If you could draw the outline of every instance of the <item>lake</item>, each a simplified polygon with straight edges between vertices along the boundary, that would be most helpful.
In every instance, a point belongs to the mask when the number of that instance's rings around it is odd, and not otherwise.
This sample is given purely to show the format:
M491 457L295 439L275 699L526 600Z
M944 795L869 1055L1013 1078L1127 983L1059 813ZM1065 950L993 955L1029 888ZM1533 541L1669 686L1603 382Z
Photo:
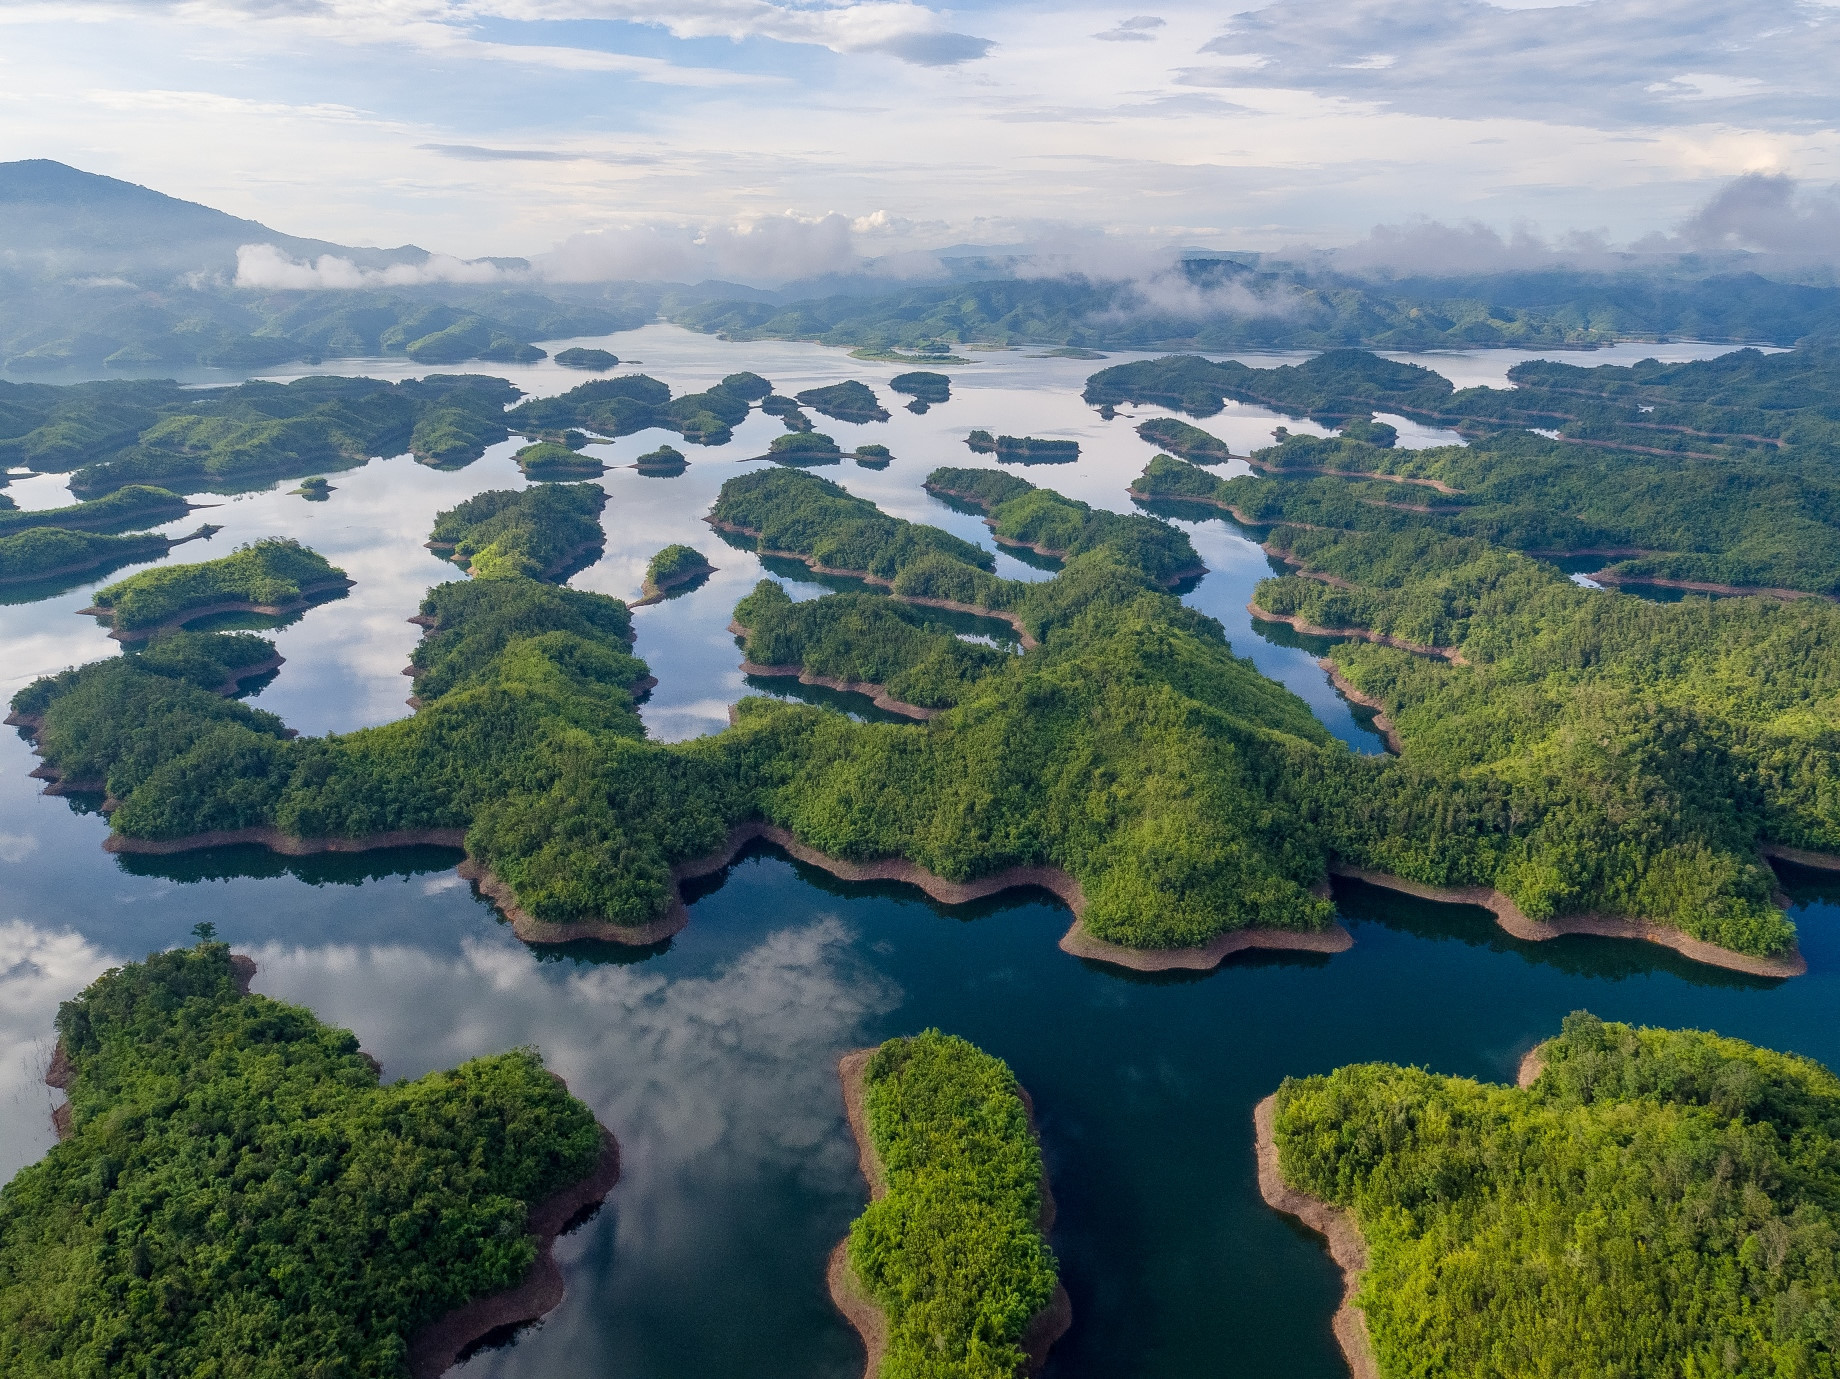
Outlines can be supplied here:
M1647 944L1576 937L1529 945L1505 937L1481 910L1427 904L1349 883L1335 893L1356 945L1341 955L1243 955L1210 974L1144 977L1077 960L1054 947L1069 917L1048 895L1020 892L953 909L891 884L847 885L762 848L693 889L690 927L660 950L526 948L453 871L459 854L433 849L290 860L252 849L124 860L103 852L104 820L39 792L27 743L5 733L0 760L0 1176L46 1152L54 1093L42 1085L56 1008L106 967L188 939L200 920L260 964L254 987L352 1029L393 1079L531 1043L622 1140L625 1175L598 1216L557 1244L570 1292L545 1323L466 1362L467 1376L855 1376L861 1349L825 1292L824 1258L866 1200L834 1070L842 1052L935 1025L1007 1059L1034 1096L1060 1216L1053 1236L1076 1319L1047 1366L1050 1376L1182 1375L1337 1376L1346 1372L1328 1329L1340 1282L1318 1240L1262 1205L1254 1180L1250 1108L1283 1078L1378 1059L1500 1081L1572 1009L1644 1023L1703 1026L1839 1064L1840 881L1788 875L1809 975L1775 983L1699 966ZM266 534L294 535L346 569L356 586L276 634L287 664L253 699L306 733L347 730L403 715L420 593L456 572L423 548L434 512L483 489L521 485L511 442L455 473L392 457L337 474L324 504L274 490L229 498L169 530L221 523L216 539L177 548L171 562L205 558ZM894 451L886 471L834 465L818 471L897 514L991 545L986 528L920 490L934 466L991 463L962 445L968 429L1080 440L1080 462L1016 471L1097 506L1130 511L1125 489L1153 452L1132 430L1154 407L1101 421L1078 393L1097 363L1002 351L952 373L953 399L915 417L884 384L905 366L851 360L843 351L779 342L731 344L664 325L581 343L606 347L682 392L750 368L787 393L852 377L874 385L895 419L862 427L811 417L847 450L872 439ZM661 682L641 711L652 735L673 740L719 730L748 685L727 623L733 606L767 570L701 522L718 489L782 429L757 413L722 448L686 447L689 471L669 480L610 470L606 555L572 584L633 598L650 554L675 540L697 546L719 569L704 586L635 613L637 649ZM1315 665L1322 647L1249 619L1244 606L1272 564L1236 527L1219 520L1186 525L1211 572L1184 598L1222 621L1236 650L1301 695L1330 729L1361 751L1381 744ZM0 605L0 690L116 649L87 617L92 582L35 602ZM1321 429L1237 405L1205 423L1240 453L1266 441L1273 426ZM1466 382L1497 380L1520 353L1407 356ZM480 367L537 394L560 392L588 377L548 364ZM650 430L589 451L622 467L671 436ZM27 507L67 501L57 477L9 489ZM392 377L424 372L399 360L320 369ZM999 572L1030 579L1047 573L999 551ZM1419 427L1401 443L1441 443L1451 436ZM858 696L830 696L846 712L874 713ZM796 566L795 597L824 592Z

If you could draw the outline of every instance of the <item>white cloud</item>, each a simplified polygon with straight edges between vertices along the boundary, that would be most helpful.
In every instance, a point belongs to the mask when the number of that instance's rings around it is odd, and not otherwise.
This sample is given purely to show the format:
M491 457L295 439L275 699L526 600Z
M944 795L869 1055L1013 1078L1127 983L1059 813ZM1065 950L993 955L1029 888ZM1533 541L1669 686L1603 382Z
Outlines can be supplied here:
M328 254L309 262L295 261L270 244L251 244L239 246L234 287L275 290L337 290L418 285L432 283L481 283L501 281L513 275L494 263L466 260L433 253L417 264L392 264L382 268L361 268L349 259Z
M9 863L19 863L36 852L40 845L37 836L30 834L0 833L0 860Z
M712 278L767 284L856 269L861 263L851 219L837 212L809 218L790 213L737 222L634 224L574 235L546 254L532 256L532 271L548 281L577 282L626 279L689 282Z
M1113 42L1154 42L1156 35L1154 31L1166 27L1167 21L1161 17L1150 15L1139 15L1119 21L1113 28L1091 35L1098 40Z
M59 1003L71 998L110 965L118 961L72 931L53 933L15 919L0 922L0 1182L45 1152L54 1140L48 1117L58 1096L42 1082L57 1038L53 1025Z

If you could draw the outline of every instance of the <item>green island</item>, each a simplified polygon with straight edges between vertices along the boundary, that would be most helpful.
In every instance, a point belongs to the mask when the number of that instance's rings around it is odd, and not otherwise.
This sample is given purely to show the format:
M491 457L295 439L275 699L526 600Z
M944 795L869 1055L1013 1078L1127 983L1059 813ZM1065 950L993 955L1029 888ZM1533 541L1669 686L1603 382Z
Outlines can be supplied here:
M230 387L190 389L171 382L105 382L58 386L4 384L0 428L0 465L26 465L42 472L71 473L70 489L78 498L99 498L129 486L156 486L174 493L264 488L275 480L362 464L374 457L411 452L429 464L467 464L508 435L503 411L520 393L502 378L440 374L390 384L376 379L309 376L284 384L256 381Z
M699 583L715 570L702 553L684 544L673 544L658 551L648 562L643 585L643 596L635 606L661 601L670 591Z
M615 367L621 362L616 355L603 349L584 347L573 347L555 353L552 357L556 364L571 368L601 371Z
M1250 522L1383 531L1427 527L1544 556L1601 554L1609 581L1670 583L1712 592L1775 591L1840 596L1840 512L1831 499L1840 484L1835 408L1840 406L1840 345L1809 343L1770 356L1750 349L1687 364L1583 367L1534 361L1511 369L1515 389L1460 389L1430 371L1353 351L1336 351L1300 365L1261 370L1181 356L1103 369L1088 382L1089 402L1127 394L1206 415L1224 395L1265 403L1328 422L1368 420L1375 408L1464 430L1472 443L1400 451L1389 428L1371 438L1291 436L1252 457L1255 474L1205 490L1191 477L1181 495L1236 508Z
M909 396L917 402L930 405L950 401L950 375L931 371L918 370L905 372L894 376L888 384L893 391Z
M597 458L583 454L566 444L545 440L519 449L515 457L519 469L531 480L563 480L597 478L605 472L606 466Z
M875 443L866 443L857 446L853 453L856 463L861 467L877 469L884 469L893 461L892 453L886 445Z
M280 618L308 607L313 601L349 589L352 581L318 554L289 538L269 538L240 547L229 556L196 564L159 567L136 574L96 592L93 607L82 611L106 618L117 640L139 639L157 631L221 612L256 612Z
M1007 1065L963 1039L933 1029L845 1057L840 1066L849 1116L873 1199L833 1255L830 1270L831 1295L866 1340L869 1379L1009 1379L1036 1368L1071 1321L1071 1309L1045 1238L1054 1214L1026 1097Z
M311 476L302 480L298 487L291 492L310 501L321 502L328 500L333 489L328 479L323 476Z
M812 431L813 423L792 398L772 393L761 401L761 409L765 414L779 418L788 431Z
M669 386L643 373L586 382L556 397L528 399L504 415L510 427L530 434L576 428L600 435L618 437L655 427L675 431L691 444L720 445L732 440L732 428L746 419L751 402L770 393L771 384L753 373L734 374L706 391L672 398Z
M597 560L605 539L598 517L608 498L604 489L593 483L539 483L523 490L488 490L438 514L427 545L477 577L517 574L547 579L563 579Z
M1223 463L1232 457L1226 443L1203 429L1175 418L1154 418L1140 424L1135 431L1141 439L1185 460L1202 465Z
M24 584L68 575L89 574L159 557L175 543L169 537L148 533L113 535L40 526L35 526L11 535L0 536L0 585Z
M966 444L974 453L993 453L1000 462L1031 463L1064 463L1078 461L1080 450L1079 442L1069 440L1051 440L1031 437L993 436L985 430L973 430L967 436Z
M152 527L184 516L195 507L178 495L157 487L130 484L103 497L57 508L29 510L10 509L0 512L0 537L9 536L32 528L53 527L71 531L123 532L130 529Z
M668 444L642 455L634 462L633 468L643 475L658 477L674 477L680 475L686 470L688 462L684 454Z
M1631 1028L1576 1011L1530 1058L1515 1089L1386 1064L1348 1065L1324 1076L1289 1079L1258 1109L1262 1188L1268 1201L1329 1233L1363 1319L1336 1328L1355 1372L1382 1376L1571 1373L1602 1375L1819 1375L1833 1372L1840 1279L1833 1245L1840 1192L1840 1080L1817 1062L1701 1031Z
M341 1375L407 1379L416 1360L440 1364L494 1325L494 1303L512 1306L568 1213L604 1197L618 1173L617 1145L529 1048L386 1085L351 1033L319 1023L308 1010L244 992L255 965L212 940L112 969L59 1010L52 1080L70 1095L58 1115L61 1142L0 1189L0 1369L8 1373Z
M836 420L858 423L889 420L890 415L880 404L872 389L858 380L847 380L836 384L808 389L797 394L794 400Z
M772 459L784 464L824 464L840 462L844 453L831 436L810 430L796 430L774 437L764 458Z
M1559 735L1519 771L1471 771L1451 752L1363 758L1333 739L1299 699L1233 654L1218 623L1184 606L1164 585L1193 555L1183 535L1148 518L1102 514L996 471L941 471L935 486L958 485L995 518L1069 543L1060 571L1040 584L998 579L989 553L944 531L891 517L832 483L796 469L762 468L727 481L708 520L730 538L892 594L834 594L787 609L782 594L757 589L737 614L774 665L936 697L924 724L867 723L805 705L744 698L728 731L673 745L646 742L631 699L650 679L628 650L631 619L620 601L556 588L525 575L509 550L502 571L430 591L419 618L431 631L414 656L417 714L400 722L324 739L289 738L273 718L153 674L109 672L104 661L21 695L44 699L37 745L50 771L76 750L115 797L112 849L170 851L232 836L296 850L326 839L464 841L475 874L528 938L611 936L654 942L685 922L675 883L722 864L743 841L763 835L843 874L906 880L953 900L1029 883L1058 891L1076 912L1068 949L1125 965L1208 967L1253 944L1336 951L1348 944L1322 888L1331 869L1483 904L1526 938L1584 929L1668 942L1699 959L1781 976L1802 970L1792 926L1773 906L1758 843L1817 840L1789 830L1804 797L1774 775L1745 779L1713 751L1624 759L1612 704L1604 736ZM958 652L896 604L961 610L1010 622L1026 648L1020 657Z

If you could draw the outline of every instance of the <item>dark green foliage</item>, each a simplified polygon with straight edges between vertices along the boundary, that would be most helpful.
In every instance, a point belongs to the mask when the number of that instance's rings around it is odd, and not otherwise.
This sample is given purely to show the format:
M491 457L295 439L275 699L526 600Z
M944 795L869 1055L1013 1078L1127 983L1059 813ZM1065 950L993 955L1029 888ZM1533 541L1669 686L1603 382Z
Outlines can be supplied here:
M925 371L911 371L894 376L888 384L894 391L909 395L920 401L931 404L950 401L950 376L941 373Z
M995 438L992 448L999 462L1028 463L1067 463L1077 461L1080 451L1079 442L1070 440L1058 440L1000 435Z
M1341 434L1345 439L1363 442L1382 448L1392 448L1398 440L1398 429L1390 424L1376 421L1371 418L1356 417L1347 421L1341 428Z
M665 475L680 475L688 465L683 453L668 444L638 457L633 466L642 473Z
M519 1050L385 1087L349 1032L321 1025L306 1009L238 992L226 946L209 941L109 972L58 1013L58 1031L71 1065L71 1136L0 1189L0 1370L10 1374L242 1374L256 1376L405 1376L408 1338L461 1303L517 1284L535 1256L525 1225L528 1206L594 1171L602 1141L591 1112L545 1071L534 1050Z
M156 526L183 516L191 509L183 498L164 489L135 485L116 490L105 497L60 508L0 511L0 537L37 527L56 527L73 531L117 531Z
M1094 406L1129 402L1154 403L1204 417L1219 412L1228 398L1262 404L1329 422L1367 415L1378 406L1405 413L1434 411L1447 402L1454 386L1440 375L1425 367L1386 360L1363 350L1329 350L1302 364L1259 369L1234 361L1215 362L1189 354L1115 365L1090 376L1083 396Z
M596 348L574 347L557 352L553 357L555 363L567 367L594 370L605 370L617 366L620 361L617 356L606 350Z
M990 432L980 429L974 429L968 433L966 440L967 447L975 453L994 453L996 446L995 439Z
M1225 442L1203 430L1174 418L1154 418L1139 425L1136 430L1140 438L1196 464L1221 464L1232 457Z
M143 572L98 591L94 597L95 606L109 610L116 633L129 633L184 619L189 614L215 605L243 603L264 606L289 606L318 592L345 585L344 572L292 539L270 538L241 547L229 556L201 563L161 567Z
M786 464L803 464L832 462L841 458L843 452L831 436L813 431L794 431L774 437L769 446L768 457Z
M798 408L794 399L783 395L771 394L761 400L761 409L766 415L781 416L796 413Z
M1277 1094L1274 1128L1282 1174L1293 1187L1353 1211L1370 1253L1359 1296L1383 1375L1570 1374L1646 1379L1650 1376L1830 1376L1840 1371L1840 1277L1834 1244L1840 1236L1840 1082L1820 1064L1703 1032L1634 1029L1577 1012L1542 1050L1546 1070L1529 1090L1505 1088L1388 1065L1355 1065L1321 1077L1287 1079Z
M605 471L605 466L600 460L572 449L567 445L546 440L519 450L516 460L521 471L532 480L596 478Z
M645 576L646 586L660 589L683 582L694 574L701 573L709 568L709 563L704 556L693 548L682 544L673 544L662 549L654 555L648 563Z
M889 414L880 404L873 391L860 381L849 380L837 384L809 389L796 394L795 400L837 420L860 423L889 420Z
M475 577L527 576L544 579L562 579L584 566L605 543L599 517L607 497L604 489L593 483L544 483L521 490L485 491L436 516L429 545L444 552Z
M744 371L725 376L717 386L718 390L747 402L761 401L772 393L772 385L770 381L755 373Z
M864 1103L871 1141L887 1176L887 1192L851 1225L850 1265L888 1319L889 1347L878 1372L887 1379L1008 1379L1021 1371L1025 1357L1020 1344L1031 1317L1053 1299L1058 1267L1040 1232L1042 1162L1014 1076L1006 1065L960 1038L932 1031L884 1043L868 1062Z
M672 399L668 386L645 375L628 375L583 384L558 397L532 399L511 410L507 418L512 426L530 432L576 427L602 435L623 436L654 426L674 430L693 443L722 444L731 438L731 428L746 418L748 399L721 387Z
M35 681L14 695L10 705L14 712L33 719L42 715L51 701L87 679L118 673L110 667L129 665L215 692L231 684L257 666L269 662L276 652L273 642L251 633L212 633L181 629L161 633L125 650L121 659L100 661Z
M962 641L947 627L929 621L924 611L878 594L848 594L794 603L779 584L765 579L735 609L735 621L747 630L746 659L760 665L792 665L819 677L883 685L892 698L925 708L946 709L964 697L969 685L1012 658L992 647Z
M1063 558L1104 547L1118 553L1150 579L1167 584L1201 571L1200 559L1186 535L1164 523L1139 515L1119 515L1094 508L998 471L942 467L932 472L926 482L927 490L947 494L989 514L997 538Z
M170 543L165 537L151 534L110 535L35 525L12 535L0 536L0 584L13 584L48 578L61 574L118 568L128 563L155 558L166 553Z

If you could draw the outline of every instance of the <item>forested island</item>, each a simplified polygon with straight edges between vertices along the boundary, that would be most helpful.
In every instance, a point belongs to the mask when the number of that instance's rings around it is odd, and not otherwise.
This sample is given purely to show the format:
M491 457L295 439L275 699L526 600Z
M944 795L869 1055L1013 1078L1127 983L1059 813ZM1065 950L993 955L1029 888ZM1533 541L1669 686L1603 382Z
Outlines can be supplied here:
M658 551L648 563L644 578L642 599L634 606L659 602L671 591L690 587L707 578L714 570L706 558L692 547L674 543Z
M795 395L795 401L836 420L858 423L888 420L890 415L880 404L873 391L858 380L848 380L840 383L805 390Z
M428 545L476 576L515 574L559 581L596 560L606 541L598 518L607 500L606 490L593 483L547 483L520 490L489 490L437 515Z
M1078 441L1007 436L992 436L990 432L979 429L968 432L966 444L973 452L994 454L1000 462L1029 463L1070 463L1078 460L1080 449Z
M1045 1237L1055 1215L1026 1097L1007 1065L962 1039L931 1030L844 1057L839 1067L848 1115L873 1200L833 1255L829 1271L832 1296L862 1335L868 1352L865 1379L1005 1379L1038 1369L1049 1348L1071 1323L1071 1308Z
M617 366L620 362L618 356L604 349L584 347L571 347L557 352L553 357L555 363L565 367L596 371L604 371Z
M1840 1281L1833 1245L1840 1188L1840 1080L1819 1063L1704 1032L1630 1028L1577 1011L1530 1059L1531 1083L1513 1089L1381 1063L1343 1067L1325 1076L1288 1079L1258 1112L1262 1184L1267 1200L1328 1232L1355 1288L1356 1317L1336 1328L1356 1374L1431 1375L1574 1373L1600 1375L1822 1374L1832 1370Z
M515 458L520 470L530 479L548 481L599 478L607 467L599 459L582 453L567 443L553 440L543 440L519 450Z
M284 618L351 586L352 580L322 557L289 538L270 538L242 547L229 556L197 564L160 567L139 573L96 592L93 607L82 611L104 617L118 640L135 640L218 613L249 612Z
M703 392L672 397L669 386L643 373L587 382L559 396L526 400L505 415L508 425L529 434L575 428L615 438L653 427L674 430L689 443L720 446L732 439L732 429L746 419L752 402L768 397L772 385L758 375L746 372L730 375Z
M51 1081L70 1095L58 1116L61 1143L0 1188L0 1370L16 1374L245 1373L258 1356L262 1374L408 1379L413 1367L444 1369L461 1347L504 1321L533 1319L561 1297L548 1244L574 1210L602 1199L619 1173L618 1145L528 1048L387 1085L349 1032L320 1024L307 1010L246 992L254 964L209 940L111 970L59 1010Z
M41 526L30 527L12 535L0 536L0 586L50 580L61 576L91 574L162 556L176 543L171 539L154 533L114 535Z

